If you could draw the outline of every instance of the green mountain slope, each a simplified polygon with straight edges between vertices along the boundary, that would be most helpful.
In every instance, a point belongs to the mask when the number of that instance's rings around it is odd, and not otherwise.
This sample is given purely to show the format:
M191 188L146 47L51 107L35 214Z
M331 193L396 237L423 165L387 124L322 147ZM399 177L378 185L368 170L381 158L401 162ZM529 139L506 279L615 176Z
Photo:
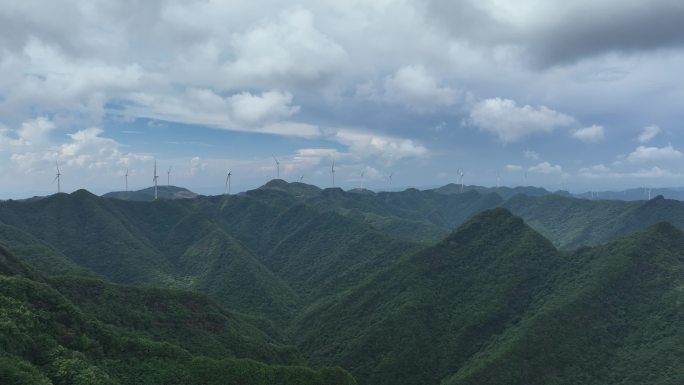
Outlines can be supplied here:
M505 202L504 206L523 218L533 227L551 240L558 246L564 248L574 248L584 245L593 245L610 241L647 227L660 221L668 221L678 227L684 229L684 204L679 201L665 199L657 197L649 201L617 201L589 200L563 197L556 195L550 195L539 197L532 197L519 195Z
M681 231L666 223L659 223L642 232L607 245L578 252L575 258L580 266L562 278L553 292L539 301L521 321L500 336L482 352L473 358L445 384L474 384L678 384L684 382L684 333L684 316L684 237Z
M293 333L301 350L317 365L334 362L350 370L361 384L475 384L677 384L684 378L684 366L680 364L684 353L684 319L681 315L684 302L684 235L672 225L661 223L633 236L594 249L584 248L572 253L560 253L544 238L504 209L495 209L476 216L438 244L419 252L347 293L313 306L295 322Z
M4 244L12 253L21 255L24 262L34 268L41 273L47 275L62 275L67 274L72 275L95 276L95 274L87 269L79 266L62 254L50 247L49 245L30 234L15 227L0 223L0 244Z
M318 364L335 362L351 370L362 384L434 384L447 375L453 373L472 355L482 348L489 338L500 333L523 314L533 299L548 283L549 272L562 262L562 258L550 243L505 210L499 209L480 214L438 244L417 253L348 293L312 309L297 321L293 334L299 337L298 346Z
M219 358L251 358L262 362L282 364L300 364L304 362L296 349L284 346L272 336L250 323L249 319L227 311L204 295L192 292L163 289L141 288L109 284L99 280L68 277L59 277L49 279L49 284L73 303L83 312L109 325L115 326L157 341L165 341L186 349L193 354Z
M353 378L340 369L325 369L318 371L299 366L272 366L249 359L226 358L240 353L259 354L276 361L293 359L291 350L268 343L264 334L216 307L205 299L192 294L136 289L107 285L97 281L61 279L59 286L70 296L82 301L88 310L84 312L48 284L33 280L17 260L4 249L0 249L0 334L0 383L7 384L296 384L355 384ZM203 352L196 355L190 352L196 349ZM212 358L207 353L221 358ZM191 322L188 327L183 321Z
M95 196L84 190L80 190L70 195L64 194L57 194L47 198L31 202L4 202L0 206L0 216L4 223L20 229L47 243L78 265L115 281L125 283L140 283L152 280L159 274L170 270L171 266L152 246L147 240L138 236L127 218L119 213L104 199Z

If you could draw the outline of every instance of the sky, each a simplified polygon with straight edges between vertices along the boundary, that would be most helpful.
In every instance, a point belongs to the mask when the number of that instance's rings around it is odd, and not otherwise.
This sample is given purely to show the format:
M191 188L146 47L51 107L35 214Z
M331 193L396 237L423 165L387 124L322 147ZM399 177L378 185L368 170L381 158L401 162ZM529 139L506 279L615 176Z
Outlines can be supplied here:
M0 199L56 193L56 164L60 165L62 192L84 188L97 194L124 189L126 172L131 190L151 186L155 160L161 184L179 185L204 194L224 194L227 171L231 170L232 193L257 187L278 176L274 156L280 163L280 179L332 187L331 165L334 160L337 187L385 189L438 186L458 181L461 169L465 185L533 185L576 192L646 186L659 187L684 186L684 2L677 0L471 0L304 0L297 2L265 0L238 1L156 0L0 0Z

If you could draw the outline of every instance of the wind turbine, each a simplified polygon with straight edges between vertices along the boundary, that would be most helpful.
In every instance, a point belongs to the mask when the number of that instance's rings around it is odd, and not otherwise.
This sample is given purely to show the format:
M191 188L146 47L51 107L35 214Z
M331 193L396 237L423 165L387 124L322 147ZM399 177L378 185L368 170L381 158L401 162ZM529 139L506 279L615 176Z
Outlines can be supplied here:
M304 175L301 175L299 179L299 182L302 183L303 183Z
M465 174L464 173L461 169L459 172L459 176L461 188L460 192L462 193L464 190L463 178Z
M170 177L171 169L172 169L170 166L167 172L167 186L170 186Z
M60 179L61 175L58 163L56 161L56 167L57 171L55 179L53 180L53 184L56 180L57 183L58 191L59 194L61 192L61 188Z
M389 181L390 186L392 183L393 177L393 173L390 173L388 177Z
M276 164L277 170L277 179L280 179L279 172L279 166L280 164L277 158L273 155L272 155L274 160Z
M154 162L154 173L153 177L154 187L154 199L157 200L158 198L158 180L159 176L157 174L157 170L156 159Z
M125 187L126 187L125 191L128 191L128 182L129 170L127 167L125 175Z
M232 171L230 170L228 170L226 181L226 185L228 193L229 195L231 191L231 181Z
M361 187L364 188L365 188L365 179L364 179L366 168L365 165L360 175L361 181Z
M335 162L333 158L331 167L332 181L332 185L334 188L335 184L335 168L334 170Z
M497 171L497 189L500 188L501 184L500 183L500 171Z

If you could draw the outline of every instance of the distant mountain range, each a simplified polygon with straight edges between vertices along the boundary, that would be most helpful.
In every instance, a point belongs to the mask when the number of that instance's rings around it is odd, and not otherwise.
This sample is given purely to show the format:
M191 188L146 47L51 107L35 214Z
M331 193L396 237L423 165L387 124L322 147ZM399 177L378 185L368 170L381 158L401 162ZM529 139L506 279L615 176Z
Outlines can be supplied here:
M153 201L155 198L155 187L149 187L147 188L135 191L117 191L104 194L103 197L123 200L136 201ZM180 187L164 185L165 186L158 186L157 191L157 195L159 199L188 199L197 197L197 194L187 189Z
M0 319L10 319L23 340L0 331L0 381L7 372L64 384L58 373L106 376L114 383L132 384L137 375L153 384L168 383L173 372L181 378L197 375L210 384L222 373L234 383L419 384L684 384L684 367L680 363L684 341L684 319L680 316L684 278L684 203L658 196L648 201L588 200L535 188L495 189L450 185L437 189L390 192L352 191L274 180L261 187L238 195L198 196L193 199L162 199L155 202L109 199L81 190L37 200L0 202L0 278L6 281L0 292ZM46 357L29 353L39 350L44 340L65 354ZM46 321L50 329L34 329L37 317ZM344 368L315 371L291 365ZM277 382L284 372L292 373L289 382ZM168 346L170 354L162 357L160 346ZM58 312L70 308L79 318Z
M594 200L598 199L605 200L622 200L626 201L641 200L648 200L650 190L650 198L660 195L668 199L684 200L684 188L637 188L614 191L593 191L575 194L562 190L552 192L540 187L528 186L506 187L487 187L472 185L462 185L451 183L431 190L445 194L455 194L470 191L476 191L484 194L495 193L503 198L508 199L518 194L533 196L539 196L552 194ZM105 193L103 197L125 200L144 201L154 201L154 187L149 187L144 189L135 191L120 191ZM158 198L163 199L183 199L194 198L199 195L183 187L169 186L158 186ZM371 190L359 188L347 190L354 193L372 195L378 193ZM304 184L295 182L291 185Z

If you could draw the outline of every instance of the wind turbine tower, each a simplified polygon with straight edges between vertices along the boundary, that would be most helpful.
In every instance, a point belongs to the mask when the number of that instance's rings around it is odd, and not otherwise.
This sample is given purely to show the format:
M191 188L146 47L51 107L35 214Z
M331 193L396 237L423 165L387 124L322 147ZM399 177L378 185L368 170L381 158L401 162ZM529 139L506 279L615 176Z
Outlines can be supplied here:
M360 175L361 181L361 187L364 188L365 188L365 178L364 180L365 175L366 167L364 167Z
M157 168L156 161L155 159L154 166L154 173L153 177L154 187L154 199L157 200L158 198L158 180L159 176L157 174Z
M127 167L125 175L125 191L128 191L128 182L129 170Z
M460 186L461 187L460 192L463 193L464 189L463 178L465 174L464 173L461 169L459 172Z
M170 186L170 177L171 169L172 169L170 166L167 172L167 186Z
M332 185L334 188L335 184L335 170L334 165L335 167L335 162L333 158L331 167L332 181Z
M232 171L230 170L228 170L226 181L226 185L228 194L232 193L231 192L231 181Z
M280 179L279 170L279 166L280 164L277 158L273 155L272 155L274 160L276 164L277 172L277 179Z
M58 163L56 161L56 169L57 171L55 179L54 178L53 183L56 181L57 182L58 192L59 194L61 191L61 174Z
M392 183L393 177L393 173L390 173L388 177L389 181L390 186Z

